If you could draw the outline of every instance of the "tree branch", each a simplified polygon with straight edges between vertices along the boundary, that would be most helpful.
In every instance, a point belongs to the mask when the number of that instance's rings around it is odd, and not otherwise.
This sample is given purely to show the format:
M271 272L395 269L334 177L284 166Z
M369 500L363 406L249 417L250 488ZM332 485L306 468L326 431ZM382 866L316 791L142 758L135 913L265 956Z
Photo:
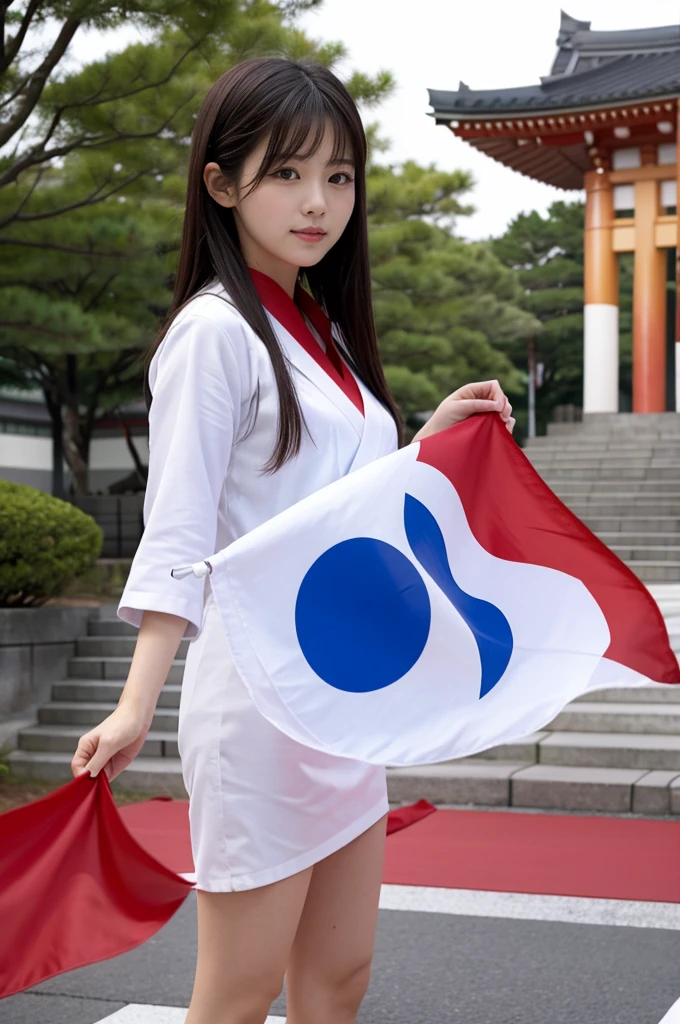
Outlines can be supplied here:
M2 71L6 70L15 59L23 43L33 18L42 5L43 0L30 0L17 34L9 40L4 52L4 62L2 66ZM9 7L9 3L5 6Z
M11 223L22 222L34 222L49 219L80 208L101 202L130 185L150 171L145 169L136 173L105 193L100 194L111 179L99 186L84 199L53 210L35 214L27 214L21 215L15 210L10 216L0 223L0 229Z
M127 255L123 253L90 249L84 249L47 243L30 241L24 239L3 237L0 236L0 245L12 245L36 248L43 250L50 250L78 255L98 257L100 256L104 257L126 259Z
M49 76L64 55L70 43L81 24L81 19L66 19L52 47L43 61L31 75L24 94L24 98L15 115L0 127L0 149L11 139L27 120L37 104Z
M157 88L167 83L174 75L186 58L202 44L202 39L195 43L181 55L163 78L145 84L138 87L111 97L99 98L105 86L105 81L93 95L93 96L76 104L70 104L61 109L78 109L89 106L95 106L101 103L110 103L129 98L149 89Z
M69 330L65 332L53 330L41 326L37 326L34 322L28 321L14 321L0 320L0 328L9 328L39 335L47 335L54 338L73 339L73 331Z
M85 312L89 312L96 304L105 291L109 288L118 275L117 273L113 273L106 279L101 286L84 306L83 308Z

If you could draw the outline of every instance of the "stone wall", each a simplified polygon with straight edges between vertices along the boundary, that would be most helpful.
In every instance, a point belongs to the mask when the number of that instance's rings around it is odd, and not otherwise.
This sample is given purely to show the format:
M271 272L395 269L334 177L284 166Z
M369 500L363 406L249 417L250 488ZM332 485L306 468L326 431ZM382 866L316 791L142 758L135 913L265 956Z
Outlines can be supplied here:
M50 699L52 683L66 678L68 674L67 660L75 655L75 639L88 633L87 623L90 617L98 614L98 609L90 606L45 606L32 609L16 608L0 608L0 717L16 715Z

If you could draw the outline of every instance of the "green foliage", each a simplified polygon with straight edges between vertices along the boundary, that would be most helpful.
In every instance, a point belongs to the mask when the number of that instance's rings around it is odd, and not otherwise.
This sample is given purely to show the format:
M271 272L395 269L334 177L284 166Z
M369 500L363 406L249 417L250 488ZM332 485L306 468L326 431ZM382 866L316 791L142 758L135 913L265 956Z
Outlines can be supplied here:
M470 244L454 236L456 218L472 211L460 198L473 186L466 171L444 172L409 161L401 168L371 165L367 181L370 249L376 322L382 358L390 386L406 417L433 409L446 395L468 381L497 378L509 389L521 387L521 377L510 359L505 347L537 329L533 316L520 309L516 274L502 265L486 243Z
M95 561L102 549L103 532L93 519L74 506L29 486L0 480L0 606L9 607L16 606L25 607L42 605L50 598L61 593L72 580L86 571Z

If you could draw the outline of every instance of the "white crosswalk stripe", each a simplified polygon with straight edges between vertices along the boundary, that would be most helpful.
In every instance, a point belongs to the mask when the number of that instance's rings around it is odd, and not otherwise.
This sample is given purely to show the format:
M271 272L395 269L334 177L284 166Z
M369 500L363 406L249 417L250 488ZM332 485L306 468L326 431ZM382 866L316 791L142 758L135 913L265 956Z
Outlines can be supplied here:
M188 1008L142 1004L129 1004L95 1024L184 1024ZM266 1024L285 1024L285 1018L278 1016L271 1016L267 1018Z
M661 1024L680 1024L680 1000L678 1000L670 1009L666 1015L662 1019Z

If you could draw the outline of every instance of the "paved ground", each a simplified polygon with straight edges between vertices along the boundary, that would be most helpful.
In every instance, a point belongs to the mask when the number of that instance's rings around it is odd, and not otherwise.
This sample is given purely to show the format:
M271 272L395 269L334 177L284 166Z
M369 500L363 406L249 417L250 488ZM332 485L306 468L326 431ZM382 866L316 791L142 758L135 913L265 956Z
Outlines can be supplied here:
M385 886L381 906L418 909L381 909L372 984L359 1018L363 1024L612 1024L680 1024L680 1004L665 1017L680 995L680 906L520 896ZM192 988L196 949L195 896L193 892L173 920L146 945L114 959L60 976L0 1002L0 1021L7 1024L182 1024ZM282 997L272 1008L271 1024L283 1023L286 1003ZM593 920L620 921L615 924L592 924Z

